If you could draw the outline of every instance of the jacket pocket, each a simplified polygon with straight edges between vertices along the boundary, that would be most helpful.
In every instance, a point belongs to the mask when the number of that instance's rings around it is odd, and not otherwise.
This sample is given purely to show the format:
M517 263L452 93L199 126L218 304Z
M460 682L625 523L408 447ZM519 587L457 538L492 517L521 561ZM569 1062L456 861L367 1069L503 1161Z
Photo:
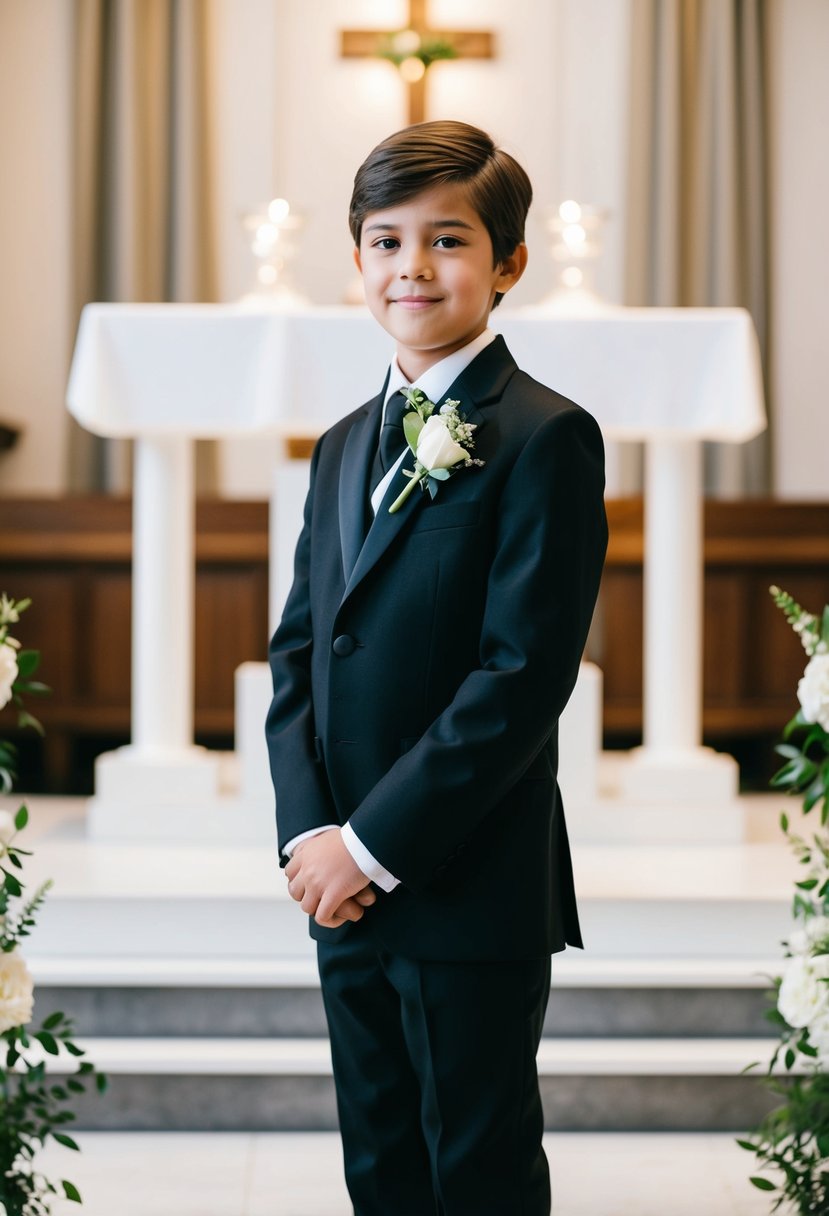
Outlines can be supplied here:
M480 515L480 505L477 500L453 503L439 504L440 501L425 503L412 524L411 532L416 532L472 526L477 523Z

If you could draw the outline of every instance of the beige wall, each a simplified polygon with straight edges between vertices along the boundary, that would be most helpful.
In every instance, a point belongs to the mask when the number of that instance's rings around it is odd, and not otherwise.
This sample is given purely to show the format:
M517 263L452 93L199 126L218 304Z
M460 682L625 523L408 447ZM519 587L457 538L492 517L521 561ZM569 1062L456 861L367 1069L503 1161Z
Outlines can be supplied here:
M354 168L373 144L405 119L402 90L387 65L341 62L336 51L341 27L390 26L402 22L405 5L395 0L210 0L217 20L215 104L219 143L215 164L221 298L233 300L248 288L251 270L238 216L247 206L282 192L309 214L297 284L316 303L338 301L353 275L345 214ZM60 493L64 483L66 433L64 395L74 321L70 308L69 107L71 57L70 0L3 0L0 4L0 268L0 415L28 428L19 450L0 458L0 493ZM550 269L541 217L544 206L571 194L613 209L601 282L609 298L619 298L625 189L628 0L431 0L431 15L438 24L493 28L498 38L499 58L491 64L456 64L437 69L432 82L433 113L454 115L485 126L523 161L535 182L536 204L530 223L531 264L513 302L532 302L548 289ZM776 339L773 375L780 420L775 439L777 487L787 497L828 497L824 455L829 449L829 408L825 288L829 272L824 200L829 192L829 4L824 0L773 0L776 27L772 43L777 82L772 119L776 150L774 306ZM241 448L227 468L231 484L246 462ZM268 467L265 460L253 480L265 493ZM238 483L251 490L247 474Z
M64 0L4 0L0 5L0 162L3 184L0 193L0 418L25 428L23 437L14 451L0 456L0 494L58 494L64 486L66 431L64 391L73 338L70 315L69 94L71 5Z

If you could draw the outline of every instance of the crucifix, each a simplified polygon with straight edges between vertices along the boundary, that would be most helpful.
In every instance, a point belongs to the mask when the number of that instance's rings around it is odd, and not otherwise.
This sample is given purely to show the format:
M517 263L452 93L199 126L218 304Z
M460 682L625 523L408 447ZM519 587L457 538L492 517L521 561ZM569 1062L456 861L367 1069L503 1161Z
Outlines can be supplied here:
M494 36L488 31L444 30L430 28L427 17L427 0L408 0L408 22L406 28L399 32L379 30L344 30L341 35L341 56L351 58L384 57L396 65L408 87L409 125L425 121L426 97L426 73L432 63L440 59L477 58L494 58Z

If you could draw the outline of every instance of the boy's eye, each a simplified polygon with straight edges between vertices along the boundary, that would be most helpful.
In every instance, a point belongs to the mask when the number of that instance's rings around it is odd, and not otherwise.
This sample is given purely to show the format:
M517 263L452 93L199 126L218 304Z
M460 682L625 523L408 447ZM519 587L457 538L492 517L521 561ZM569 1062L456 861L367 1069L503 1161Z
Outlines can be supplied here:
M441 248L452 249L460 246L461 242L457 237L451 236L442 236L436 239L435 244Z
M389 237L383 237L385 238L380 238L374 243L374 247L383 250L389 250L395 248L400 244L397 238Z

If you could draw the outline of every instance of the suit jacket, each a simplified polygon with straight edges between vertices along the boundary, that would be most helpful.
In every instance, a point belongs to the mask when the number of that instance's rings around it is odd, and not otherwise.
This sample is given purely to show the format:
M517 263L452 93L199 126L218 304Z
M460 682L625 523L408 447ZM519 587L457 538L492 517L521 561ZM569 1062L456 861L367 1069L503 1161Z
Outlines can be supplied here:
M462 469L440 484L435 498L417 488L394 516L387 509L407 481L399 470L365 536L369 471L378 440L383 393L332 427L316 446L292 589L269 650L275 692L266 728L276 798L279 845L318 825L351 823L362 843L402 884L379 898L360 923L329 931L311 923L312 936L328 941L353 931L372 932L381 946L411 957L441 960L532 958L582 944L563 807L556 782L558 720L575 683L597 594L607 541L602 438L596 422L583 409L520 372L500 336L473 360L446 393L476 425L474 453L485 465Z

